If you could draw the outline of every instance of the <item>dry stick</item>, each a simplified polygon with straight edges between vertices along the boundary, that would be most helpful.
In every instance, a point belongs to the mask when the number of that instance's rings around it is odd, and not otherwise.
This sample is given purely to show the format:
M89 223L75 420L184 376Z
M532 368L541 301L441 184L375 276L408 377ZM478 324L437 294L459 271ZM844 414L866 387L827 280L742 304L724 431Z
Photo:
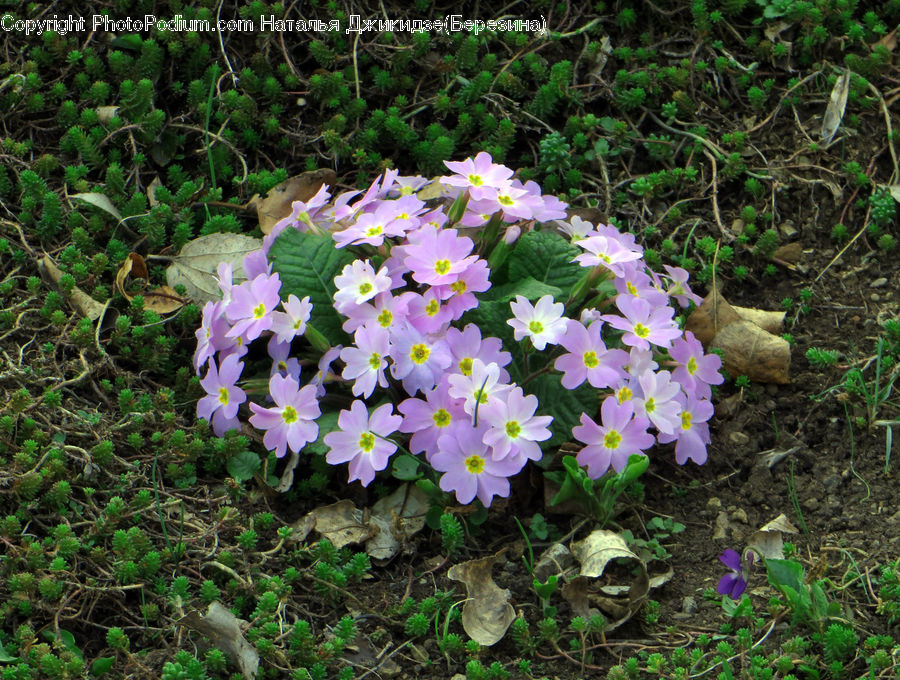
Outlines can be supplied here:
M892 126L887 106L884 98L876 87L868 82L868 87L877 95L881 104L887 130L887 136L888 146L893 162L893 171L888 184L893 184L900 176L900 170L898 170L898 158L894 148L892 130Z
M736 237L730 230L726 228L722 222L717 199L717 166L715 156L704 149L704 154L710 162L712 167L712 178L711 182L712 194L712 203L715 220L722 235L730 241L734 241Z

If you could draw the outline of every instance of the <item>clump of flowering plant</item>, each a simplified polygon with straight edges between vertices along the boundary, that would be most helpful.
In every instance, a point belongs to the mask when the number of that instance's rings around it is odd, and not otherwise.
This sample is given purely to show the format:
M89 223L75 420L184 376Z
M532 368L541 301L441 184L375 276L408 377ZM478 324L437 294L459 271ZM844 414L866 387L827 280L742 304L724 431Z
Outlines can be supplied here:
M429 180L386 171L364 192L346 192L333 197L326 186L309 203L294 202L292 214L274 226L261 251L249 254L242 265L247 280L235 284L228 266L218 271L223 300L205 307L194 361L208 395L198 404L198 415L210 419L217 435L240 424L241 407L249 396L249 424L265 431L264 444L279 457L318 442L330 464L349 464L349 478L368 485L399 451L421 462L421 471L464 504L478 498L485 507L510 493L509 478L572 439L582 444L576 461L592 480L624 469L634 456L643 457L657 443L674 443L677 462L706 462L711 385L720 383L719 361L679 328L674 311L699 300L688 288L686 271L672 267L660 275L643 264L643 251L631 234L566 216L565 205L481 152L473 159L445 163L454 174L438 179L441 198L428 200L418 196ZM242 390L261 374L270 394L260 398ZM248 345L265 340L268 359L249 361ZM338 417L319 418L335 408Z

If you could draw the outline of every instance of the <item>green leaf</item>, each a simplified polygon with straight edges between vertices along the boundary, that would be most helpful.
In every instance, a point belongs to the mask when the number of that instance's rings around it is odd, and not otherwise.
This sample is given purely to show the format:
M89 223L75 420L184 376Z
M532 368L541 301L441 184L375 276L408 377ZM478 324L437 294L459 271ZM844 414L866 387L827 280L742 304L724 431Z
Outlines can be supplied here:
M91 667L91 675L96 676L102 675L110 671L113 666L115 661L115 657L100 657L94 661Z
M9 654L4 645L0 642L0 663L8 663L18 661L20 657L15 657Z
M251 451L244 451L232 457L226 462L226 468L229 474L238 482L246 481L253 478L254 474L261 468L261 461L258 455Z
M43 633L44 637L49 641L59 640L65 648L74 654L79 658L83 658L83 654L79 647L77 646L74 635L70 632L65 630L60 630L58 636L51 630L45 630Z
M314 454L321 455L325 455L330 448L324 442L324 436L339 429L338 423L339 411L325 411L316 421L319 428L317 440L308 444L305 449Z
M392 465L392 474L396 479L404 481L413 481L419 479L422 475L420 463L415 457L408 455L399 455L394 458Z
M580 248L570 243L562 235L549 231L532 231L525 234L517 241L516 246L508 261L510 281L532 278L541 283L556 287L564 291L569 291L584 273L583 267L571 261L582 252Z
M572 428L579 425L581 414L585 412L592 416L596 413L598 406L598 391L586 382L573 390L562 387L559 375L543 374L527 384L527 390L536 395L539 401L538 414L553 416L553 421L549 426L553 436L541 444L543 448L556 446L572 440Z
M333 282L334 277L340 273L346 265L354 261L354 256L346 250L337 249L330 236L321 236L288 228L277 238L270 249L269 257L273 264L273 270L279 274L282 281L281 297L285 299L292 293L301 299L308 295L313 306L309 322L334 345L349 343L349 337L341 328L343 320L333 306L336 288Z
M531 301L536 300L545 295L550 295L555 298L563 295L563 290L557 287L539 281L531 277L508 283L501 286L490 288L483 296L484 300L508 302L520 295Z
M803 566L793 560L775 559L767 559L765 562L769 583L775 588L783 591L783 587L788 587L796 593L800 591L803 587Z

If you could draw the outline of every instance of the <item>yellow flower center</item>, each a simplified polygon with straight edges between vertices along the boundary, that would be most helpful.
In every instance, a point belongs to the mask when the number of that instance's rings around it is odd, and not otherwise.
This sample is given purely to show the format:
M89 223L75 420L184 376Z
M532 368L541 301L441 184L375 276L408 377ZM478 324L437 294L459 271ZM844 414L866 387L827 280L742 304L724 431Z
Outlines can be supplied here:
M299 330L304 323L303 319L298 319L293 325L294 330Z
M451 265L450 261L446 259L442 259L435 262L434 269L437 274L441 275L445 275L450 271Z
M595 351L589 351L584 353L583 358L584 365L588 368L593 368L599 365L599 361Z
M456 294L460 295L466 292L467 288L467 285L465 281L460 279L450 285L451 290Z
M360 435L359 445L361 449L365 452L370 452L374 448L375 440L374 435L369 432L365 432Z
M510 439L517 439L521 432L521 427L517 421L508 421L505 426L505 430L507 435Z
M473 361L471 358L467 357L460 361L458 365L461 373L466 376L468 376L472 374Z
M371 291L373 287L370 282L365 282L359 285L359 293L363 295L367 294Z
M530 331L534 334L538 334L542 332L544 328L541 322L535 320L530 322L528 327Z
M296 410L293 406L287 405L283 410L282 415L284 422L289 424L298 421L298 415Z
M435 299L431 299L425 308L425 311L428 316L434 316L439 312L440 308L440 303Z
M389 327L392 323L393 317L391 310L385 309L378 315L377 320L380 325L385 328Z
M682 429L686 431L691 429L692 425L692 414L688 411L683 411L681 414L681 419L682 423L681 425Z
M373 352L370 357L368 362L372 370L379 370L381 365L381 357L377 352Z
M686 364L686 368L689 374L692 375L697 371L698 365L695 357L691 357Z
M368 228L365 234L370 237L376 236L381 234L383 230L383 225L379 225Z
M469 183L474 186L480 186L484 183L480 176L473 174L469 174L468 179Z
M254 318L259 319L263 318L266 312L266 308L264 303L260 303L253 309L253 314Z
M619 432L615 430L610 430L604 437L603 443L606 448L614 450L618 448L622 441L622 436Z
M410 357L413 362L417 364L422 364L428 359L430 352L429 348L424 344L420 343L412 346L410 353Z
M451 415L445 409L441 408L434 412L433 416L433 420L436 426L440 428L447 427L451 423L452 419Z
M287 371L287 366L286 362L284 360L280 361L279 360L277 367L279 371Z
M634 330L635 335L641 338L646 338L650 333L650 329L644 325L640 323L635 325Z
M219 390L219 400L221 404L226 405L229 403L229 390L225 387L221 387Z
M514 204L514 201L510 196L506 195L498 195L498 202L503 205L508 206Z
M400 190L400 195L403 196L411 195L413 192L413 187L411 186L403 186Z
M626 386L622 386L616 393L617 400L619 404L621 404L631 399L634 393Z
M467 471L471 474L481 474L484 470L484 466L485 462L483 457L473 454L466 458L464 462Z
M654 398L648 398L645 403L645 411L648 413L652 413L656 407Z
M630 281L626 283L626 288L631 295L636 296L638 295L638 292L636 286Z

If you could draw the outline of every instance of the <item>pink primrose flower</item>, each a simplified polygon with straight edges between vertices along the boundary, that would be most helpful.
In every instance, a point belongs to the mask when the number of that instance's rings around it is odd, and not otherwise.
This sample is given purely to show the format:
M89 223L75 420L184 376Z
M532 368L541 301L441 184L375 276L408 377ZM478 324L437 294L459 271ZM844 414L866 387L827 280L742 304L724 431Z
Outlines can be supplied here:
M567 324L565 333L558 342L569 352L556 359L554 366L556 370L564 372L561 383L566 389L574 389L586 380L594 387L599 389L611 387L625 377L624 366L628 358L627 353L620 349L607 349L602 337L602 322L593 322L587 328L580 322L570 319Z
M254 427L266 431L263 440L264 445L275 452L276 457L284 457L287 448L298 454L306 444L315 441L318 436L318 426L315 421L321 413L317 399L315 386L309 385L300 388L298 381L291 376L272 375L269 382L269 392L276 406L267 409L251 402L249 407L254 414L249 421Z
M631 402L618 403L615 397L609 396L601 404L601 425L597 424L585 414L581 414L581 425L573 428L572 432L576 439L587 444L576 456L579 465L587 466L590 478L597 479L607 472L610 466L619 473L624 468L630 455L642 453L654 443L654 437L646 431L650 422L644 417L635 417Z
M210 361L207 375L199 382L208 395L199 400L197 406L197 416L211 422L215 435L222 437L228 429L240 429L240 423L236 416L240 405L246 401L246 393L235 384L245 366L234 353L221 360L217 367L215 360Z
M557 344L566 331L566 325L567 319L563 317L564 307L563 303L554 303L551 295L543 295L534 306L523 296L517 295L515 301L511 301L510 306L515 318L506 321L514 330L514 339L520 341L526 337L530 338L536 350L544 350L547 344Z
M365 487L374 479L375 473L386 468L390 457L398 446L385 438L397 430L402 421L401 417L392 413L392 404L385 404L375 409L370 416L364 403L356 399L351 405L351 410L342 410L337 418L340 430L326 434L323 441L329 448L325 458L331 465L349 462L349 482L359 480Z

